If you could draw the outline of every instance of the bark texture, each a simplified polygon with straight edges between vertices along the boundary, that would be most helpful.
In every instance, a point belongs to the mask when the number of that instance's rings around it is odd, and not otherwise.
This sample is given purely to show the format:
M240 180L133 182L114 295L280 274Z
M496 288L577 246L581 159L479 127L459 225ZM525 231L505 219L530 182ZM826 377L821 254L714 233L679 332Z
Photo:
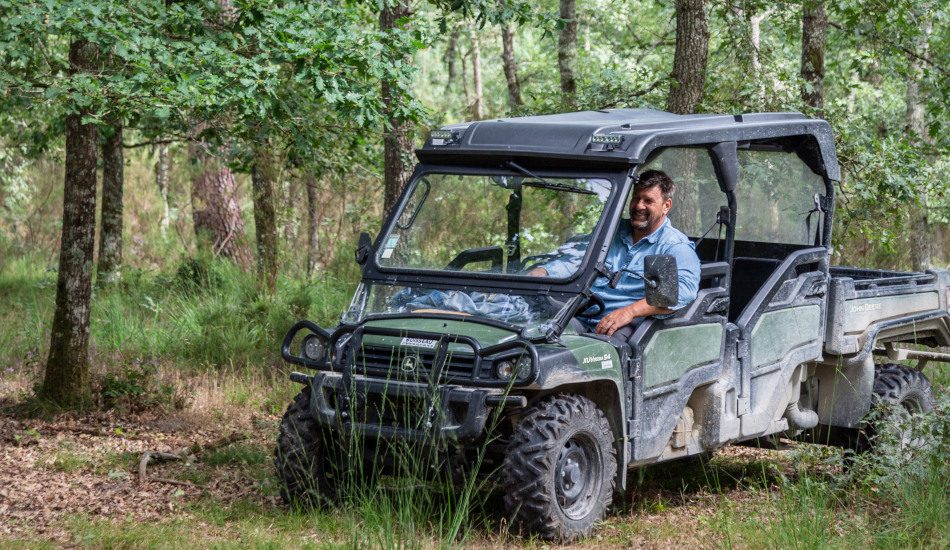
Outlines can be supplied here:
M221 159L208 153L205 143L197 143L190 146L190 153L197 167L192 182L192 208L194 227L199 248L209 249L213 255L219 255L234 261L244 268L250 267L250 252L245 241L244 231L245 223L239 206L237 182L232 172Z
M803 4L802 27L802 54L801 58L802 96L804 104L819 113L824 109L824 64L826 33L828 25L828 19L825 9L824 0L806 0Z
M924 106L920 88L923 75L922 58L926 58L928 53L929 37L932 30L932 21L928 15L918 15L921 19L921 33L916 42L914 50L907 55L909 71L905 96L906 108L905 114L906 126L910 139L924 146L928 145L931 141L925 118ZM910 214L911 221L910 248L912 268L916 271L924 271L932 267L934 254L933 243L934 238L928 218L928 189L921 185L917 190L918 202L911 205ZM926 13L925 9L920 12Z
M576 53L576 45L578 24L576 14L576 0L560 0L559 16L564 25L559 33L558 44L558 63L562 101L567 105L573 105L576 94L576 79L575 75Z
M170 176L170 157L168 144L159 144L156 149L155 180L163 203L162 215L160 221L160 228L163 238L166 234L170 220L170 208L168 195Z
M102 145L102 201L101 224L97 272L99 284L111 282L119 276L122 259L123 205L124 164L122 140L123 129L120 122L112 125Z
M381 93L385 108L385 113L388 123L384 136L384 209L387 213L393 206L408 182L412 167L412 123L408 121L396 120L393 115L399 92L395 84L384 79L381 85ZM408 0L398 0L381 10L379 20L380 30L385 33L395 28L395 21L411 14ZM406 62L412 61L406 58Z
M703 96L706 75L709 37L708 19L704 0L675 0L676 40L671 86L667 107L670 112L681 114L694 113Z
M276 213L274 194L274 183L277 177L275 164L269 140L261 140L256 146L252 178L255 230L257 249L257 262L258 282L261 288L271 293L275 292L277 277L278 247Z
M56 298L49 353L41 393L46 399L65 407L81 407L91 400L91 390L89 384L88 350L90 310L95 233L96 206L97 130L94 124L82 124L81 120L86 111L81 111L67 116L65 122L65 156L64 207ZM78 40L70 44L69 63L71 73L95 71L97 59L96 47L84 40Z
M446 88L447 91L451 89L457 74L456 63L459 31L457 29L452 31L449 37L444 57L444 60L446 64L447 75Z
M471 44L474 99L472 106L472 113L475 119L482 119L484 116L484 111L483 84L481 68L481 55L480 44L476 28L472 27L470 34Z
M501 29L502 37L502 55L503 67L507 85L509 108L513 111L517 109L523 105L515 55L514 36L514 30L510 25L504 24Z
M317 180L315 176L309 174L306 178L305 182L307 194L308 216L308 243L307 274L308 278L312 278L318 271L322 270L323 267L319 259L319 240L320 210Z

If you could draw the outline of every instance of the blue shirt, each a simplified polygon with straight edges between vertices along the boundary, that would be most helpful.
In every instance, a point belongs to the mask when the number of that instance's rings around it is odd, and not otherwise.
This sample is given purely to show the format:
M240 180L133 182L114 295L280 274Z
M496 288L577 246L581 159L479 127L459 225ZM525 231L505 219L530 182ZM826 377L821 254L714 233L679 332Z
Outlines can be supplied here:
M696 298L700 276L700 261L694 250L694 244L681 232L673 227L667 218L656 231L634 243L632 229L628 220L622 220L620 225L610 244L605 260L605 267L612 272L625 269L642 274L646 255L667 254L675 257L678 269L679 297L677 304L668 309L677 310L683 308ZM607 314L645 298L645 288L643 280L628 273L623 273L616 288L610 288L608 277L597 277L591 290L605 302L605 311L595 317L582 318L587 324L594 326ZM559 278L569 276L575 272L587 246L586 242L570 243L559 248L559 257L541 266L548 272L549 276Z

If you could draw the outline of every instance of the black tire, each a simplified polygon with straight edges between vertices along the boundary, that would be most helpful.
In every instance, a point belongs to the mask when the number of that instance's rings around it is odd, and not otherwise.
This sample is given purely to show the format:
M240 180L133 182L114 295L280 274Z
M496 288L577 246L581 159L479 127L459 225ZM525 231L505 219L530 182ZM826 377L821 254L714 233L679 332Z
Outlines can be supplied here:
M875 403L898 404L910 413L923 413L930 412L934 407L934 400L930 382L921 371L897 364L885 364L875 366L875 377L873 391Z
M280 485L280 494L285 503L289 505L311 508L335 499L335 485L328 476L327 466L328 462L319 425L312 415L310 405L311 388L308 386L299 393L288 407L281 421L276 445L274 462Z
M872 398L872 407L879 409L876 417L872 415L872 420L864 427L859 445L862 451L874 450L874 439L883 422L900 421L893 415L899 415L906 418L910 415L931 412L934 407L934 400L930 382L922 372L899 364L875 365L875 375ZM916 446L922 443L908 439L905 445Z
M589 535L598 521L603 517L611 502L617 468L613 433L603 412L588 398L576 395L561 394L545 398L528 408L517 424L508 446L503 467L505 490L504 500L507 513L515 527L524 534L535 535L547 540L570 541Z

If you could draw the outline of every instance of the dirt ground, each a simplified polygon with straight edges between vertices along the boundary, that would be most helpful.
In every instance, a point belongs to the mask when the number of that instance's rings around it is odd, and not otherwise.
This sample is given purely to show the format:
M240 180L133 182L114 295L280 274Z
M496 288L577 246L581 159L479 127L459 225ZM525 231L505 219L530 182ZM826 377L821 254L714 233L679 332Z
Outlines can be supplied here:
M65 543L71 542L64 520L78 514L94 519L110 518L152 523L183 512L183 506L191 500L209 498L225 504L239 500L273 501L258 490L256 481L246 477L242 468L215 467L215 474L199 485L186 479L193 466L179 462L154 463L148 466L146 482L138 481L140 455L147 451L173 452L192 445L206 445L234 433L247 438L243 445L268 445L273 429L255 429L251 422L236 420L228 425L209 423L207 418L180 412L120 416L112 412L81 415L64 415L52 421L17 419L0 415L0 538L36 538ZM254 423L275 427L278 419L255 417Z
M121 415L113 411L63 415L51 420L0 417L0 540L46 541L57 546L97 545L95 541L79 542L70 522L79 517L88 522L137 523L194 522L199 530L204 518L194 518L195 503L211 503L224 509L234 504L283 513L275 491L266 487L272 475L269 454L279 417L271 415L229 416L226 422L216 413L188 411L158 412ZM742 484L742 466L776 458L774 451L734 447L723 452L738 466L737 475L714 493L688 479L675 479L683 472L670 471L671 480L629 491L625 502L615 504L613 512L593 538L580 544L585 547L715 547L723 543L705 527L703 518L710 517L726 500L735 503L761 498L761 493L748 491ZM147 451L172 452L191 445L205 446L233 433L243 438L233 446L256 453L250 464L240 460L239 451L205 464L218 450L199 452L192 464L174 461L149 464L145 482L139 481L140 458ZM468 547L506 547L511 539L490 530L469 539ZM298 533L300 542L319 535L319 527L309 527Z

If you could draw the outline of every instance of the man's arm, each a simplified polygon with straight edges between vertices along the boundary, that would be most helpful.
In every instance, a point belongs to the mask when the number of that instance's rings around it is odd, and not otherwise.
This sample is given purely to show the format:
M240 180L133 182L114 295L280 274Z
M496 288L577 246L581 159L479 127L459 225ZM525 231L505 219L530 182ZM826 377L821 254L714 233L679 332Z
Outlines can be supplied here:
M670 314L674 310L652 306L647 303L645 298L626 306L618 309L605 316L598 324L595 328L595 333L612 336L615 331L629 324L636 318L657 315Z
M611 336L614 332L630 323L636 318L671 314L689 304L695 299L697 294L701 267L699 259L690 243L679 243L671 247L667 252L675 257L677 261L677 273L679 292L679 298L677 304L671 308L661 308L652 306L642 299L622 308L617 309L604 317L594 330L598 333Z

